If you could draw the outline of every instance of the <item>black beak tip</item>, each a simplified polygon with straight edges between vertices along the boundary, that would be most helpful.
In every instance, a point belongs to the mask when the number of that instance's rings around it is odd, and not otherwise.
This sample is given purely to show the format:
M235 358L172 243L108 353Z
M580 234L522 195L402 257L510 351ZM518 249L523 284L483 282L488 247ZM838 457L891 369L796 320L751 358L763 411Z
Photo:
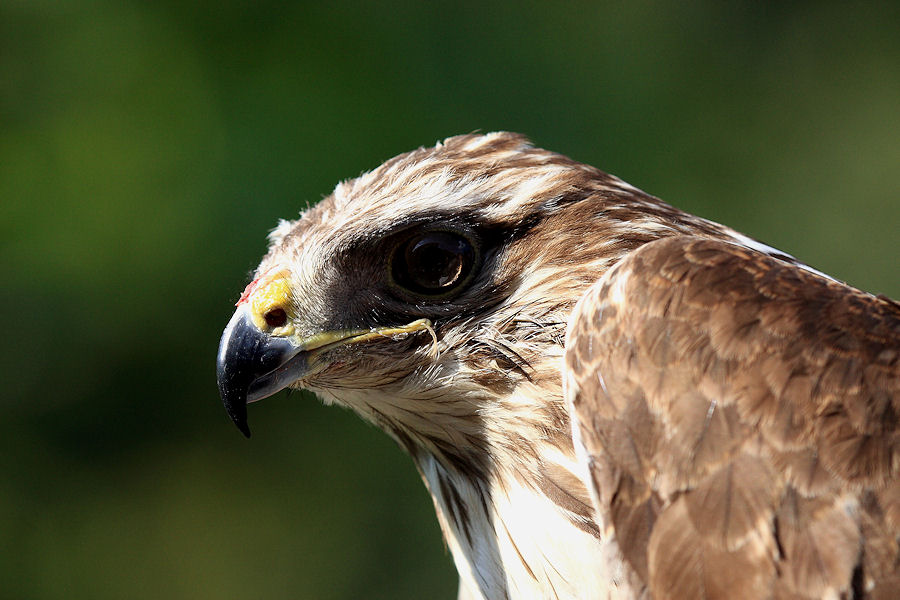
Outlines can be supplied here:
M249 386L252 380L252 375L247 372L246 365L231 365L228 353L232 326L231 322L223 335L217 359L216 369L218 387L221 399L227 414L244 436L248 438L252 435L248 425L247 400Z
M246 414L243 419L242 419L234 415L230 415L234 423L244 436L249 439L251 436L251 432L248 425L246 417ZM246 409L244 412L246 413Z
M225 410L229 417L236 426L243 434L247 438L251 437L251 433L248 424L248 414L246 401L247 395L245 391L243 393L239 390L223 384L222 377L219 380L219 388L220 394Z

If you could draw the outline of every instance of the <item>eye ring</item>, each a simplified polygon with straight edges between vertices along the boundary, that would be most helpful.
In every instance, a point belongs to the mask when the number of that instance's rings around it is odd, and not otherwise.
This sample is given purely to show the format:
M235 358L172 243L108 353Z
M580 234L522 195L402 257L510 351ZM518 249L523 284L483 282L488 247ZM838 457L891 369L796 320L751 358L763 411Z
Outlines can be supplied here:
M441 229L426 229L416 231L404 237L393 249L389 262L388 270L391 283L404 292L421 298L438 299L446 299L461 291L472 280L479 257L476 243L466 234L455 230Z

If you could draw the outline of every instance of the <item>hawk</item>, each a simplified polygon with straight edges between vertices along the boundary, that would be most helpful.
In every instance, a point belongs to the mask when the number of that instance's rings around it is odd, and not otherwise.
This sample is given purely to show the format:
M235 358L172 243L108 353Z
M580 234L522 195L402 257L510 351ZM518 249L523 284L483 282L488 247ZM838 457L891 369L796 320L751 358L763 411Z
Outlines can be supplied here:
M462 135L396 157L372 171L338 185L332 194L290 222L282 220L269 236L270 246L222 336L217 363L219 389L228 414L247 436L247 404L289 387L310 389L324 401L348 407L392 436L412 457L428 489L461 579L460 598L838 599L900 597L900 304L852 288L730 228L687 214L594 167L533 146L519 134Z

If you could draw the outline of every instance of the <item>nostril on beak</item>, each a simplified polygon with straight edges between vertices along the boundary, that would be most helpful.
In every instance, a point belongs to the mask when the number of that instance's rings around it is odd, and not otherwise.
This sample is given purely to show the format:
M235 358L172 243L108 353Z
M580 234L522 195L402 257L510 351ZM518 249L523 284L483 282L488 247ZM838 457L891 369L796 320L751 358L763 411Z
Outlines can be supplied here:
M264 319L267 325L272 328L277 328L285 325L287 321L287 316L285 311L280 308L275 308L270 310L264 314Z

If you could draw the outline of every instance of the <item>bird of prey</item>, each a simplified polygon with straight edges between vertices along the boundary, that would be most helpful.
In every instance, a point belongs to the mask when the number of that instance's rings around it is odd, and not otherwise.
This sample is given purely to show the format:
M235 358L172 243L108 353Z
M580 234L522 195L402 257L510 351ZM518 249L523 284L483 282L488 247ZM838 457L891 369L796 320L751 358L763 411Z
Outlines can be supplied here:
M348 407L392 436L411 455L433 499L440 525L460 575L460 599L562 598L733 599L900 598L900 304L859 291L727 227L687 214L598 169L534 146L518 134L461 135L396 157L372 171L345 182L294 221L281 221L269 236L270 246L222 336L217 362L219 390L231 420L248 436L246 404L288 387L309 389L326 402Z

